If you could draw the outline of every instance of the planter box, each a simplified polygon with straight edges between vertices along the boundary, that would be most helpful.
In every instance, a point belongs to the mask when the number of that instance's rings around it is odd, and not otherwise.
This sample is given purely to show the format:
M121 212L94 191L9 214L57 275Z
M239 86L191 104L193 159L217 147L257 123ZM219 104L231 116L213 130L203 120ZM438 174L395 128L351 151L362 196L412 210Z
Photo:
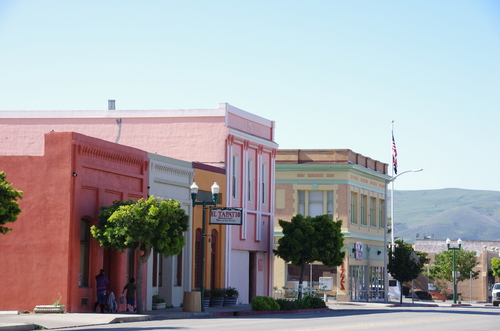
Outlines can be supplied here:
M63 305L58 306L48 305L37 305L34 310L34 313L64 313L65 309L65 306Z
M152 305L152 309L154 310L158 310L165 309L166 307L166 303L153 303Z
M224 302L224 297L211 297L210 300L210 307L222 307Z
M226 306L232 306L236 305L237 301L237 297L226 297L225 296L223 305Z

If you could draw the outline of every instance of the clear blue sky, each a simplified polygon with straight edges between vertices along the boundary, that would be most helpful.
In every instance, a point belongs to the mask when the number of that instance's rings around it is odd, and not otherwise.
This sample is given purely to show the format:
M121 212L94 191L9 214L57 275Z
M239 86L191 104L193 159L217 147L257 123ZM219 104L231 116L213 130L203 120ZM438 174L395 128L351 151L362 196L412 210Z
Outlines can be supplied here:
M394 120L394 130L398 151L400 172L418 167L424 168L423 172L406 174L396 179L395 190L439 189L451 187L500 191L500 1L333 1L276 1L268 0L188 1L46 1L0 0L0 110L48 110L107 109L107 99L116 99L117 109L216 108L219 102L227 102L237 107L275 121L277 126L276 142L285 149L346 148L384 162L391 162L391 121Z

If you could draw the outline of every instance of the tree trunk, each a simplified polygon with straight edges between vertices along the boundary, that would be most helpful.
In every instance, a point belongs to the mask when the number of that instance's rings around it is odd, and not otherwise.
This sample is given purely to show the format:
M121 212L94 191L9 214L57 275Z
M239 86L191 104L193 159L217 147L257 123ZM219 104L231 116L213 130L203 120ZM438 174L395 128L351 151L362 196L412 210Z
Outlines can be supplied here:
M400 286L400 304L402 304L403 291L402 282L399 282Z
M302 298L303 286L303 281L305 269L305 265L304 261L301 261L302 263L300 276L299 281L299 286L298 299L300 299Z
M144 249L144 253L145 254L141 255L142 250L141 249L141 243L137 249L136 248L136 253L138 258L137 273L137 283L136 281L137 291L136 295L137 303L137 313L141 315L144 311L143 298L143 286L144 270L144 266L148 259L151 253L151 247L147 247Z

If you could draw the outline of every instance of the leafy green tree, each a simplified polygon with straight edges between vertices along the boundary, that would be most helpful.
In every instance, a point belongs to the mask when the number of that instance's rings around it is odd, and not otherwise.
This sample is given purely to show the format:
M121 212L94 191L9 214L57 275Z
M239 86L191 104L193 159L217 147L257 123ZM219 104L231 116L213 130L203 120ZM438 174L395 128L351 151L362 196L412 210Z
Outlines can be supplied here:
M132 201L115 201L113 205L108 207L102 207L99 217L98 227L92 225L91 234L99 241L101 246L108 248L113 248L119 251L130 249L135 251L139 261L136 272L137 277L137 313L143 313L142 292L144 265L151 254L152 248L165 256L178 255L185 244L185 239L182 234L189 227L189 218L178 202L174 200L165 200L151 196L147 200L141 199L136 202Z
M403 282L407 282L416 279L422 270L424 266L429 260L426 253L413 251L414 250L411 244L407 243L400 239L395 241L394 247L389 247L389 259L387 267L389 272L393 278L400 282L400 287ZM400 301L402 304L402 288L401 288Z
M304 275L305 265L317 261L321 262L328 267L335 267L341 265L345 254L342 250L343 244L343 236L341 232L341 227L342 221L334 221L327 215L321 215L313 217L297 214L289 221L279 220L279 223L283 230L284 236L278 240L278 248L272 251L286 262L301 268L298 298L302 299L302 287Z
M493 258L491 261L491 263L492 275L496 277L500 277L500 259L496 258Z
M0 234L5 234L12 229L5 226L4 225L9 222L14 222L17 220L17 216L22 212L17 201L18 199L22 199L23 192L13 188L11 183L6 180L6 174L2 171L0 174Z
M461 249L455 251L455 270L460 272L460 276L456 278L457 283L465 280L469 280L472 272L472 278L477 279L479 275L480 271L472 271L479 263L477 260L475 251L469 251ZM430 277L433 279L437 279L449 281L453 281L453 266L452 268L453 251L446 250L435 255L435 259L433 265L430 269Z

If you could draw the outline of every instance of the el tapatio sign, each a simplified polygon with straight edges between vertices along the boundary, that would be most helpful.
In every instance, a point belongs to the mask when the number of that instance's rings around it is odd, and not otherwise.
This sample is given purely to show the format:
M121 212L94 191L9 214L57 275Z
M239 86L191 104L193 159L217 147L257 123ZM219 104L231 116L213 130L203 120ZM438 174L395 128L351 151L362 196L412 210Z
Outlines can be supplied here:
M242 208L212 208L210 214L210 224L236 225L242 225Z

